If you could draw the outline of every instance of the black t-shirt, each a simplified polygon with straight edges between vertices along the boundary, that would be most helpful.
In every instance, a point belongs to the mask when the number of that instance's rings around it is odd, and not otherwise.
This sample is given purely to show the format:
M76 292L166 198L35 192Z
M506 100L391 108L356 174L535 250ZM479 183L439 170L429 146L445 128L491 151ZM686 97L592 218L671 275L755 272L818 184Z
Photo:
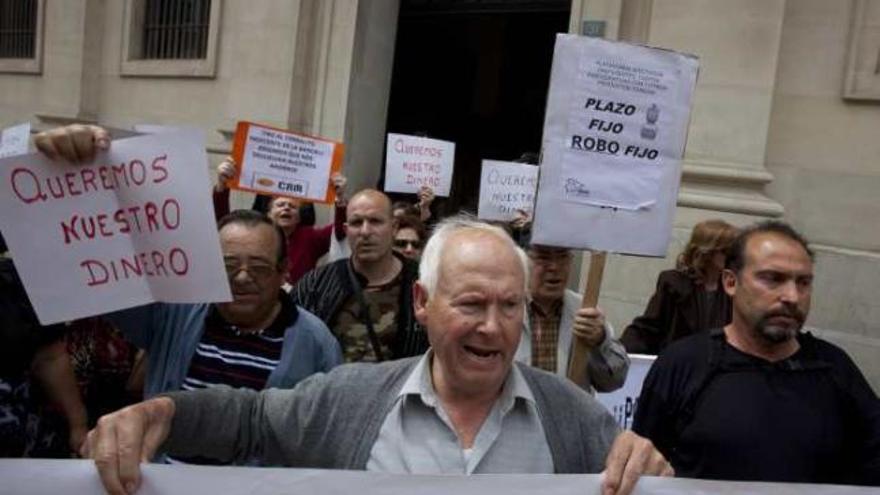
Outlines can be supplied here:
M669 347L658 359L646 378L635 416L633 431L651 439L672 464L677 476L712 479L853 484L880 484L880 402L850 358L837 347L806 334L799 336L801 348L790 358L774 363L743 353L726 343L720 330L688 337ZM717 364L710 364L710 353Z

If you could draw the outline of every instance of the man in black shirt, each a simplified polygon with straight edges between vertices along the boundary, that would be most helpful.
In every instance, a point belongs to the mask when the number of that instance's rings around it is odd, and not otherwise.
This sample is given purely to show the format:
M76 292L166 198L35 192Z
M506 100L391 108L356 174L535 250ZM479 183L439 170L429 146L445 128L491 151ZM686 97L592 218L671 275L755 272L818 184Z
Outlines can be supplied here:
M800 331L810 309L814 258L804 239L785 223L767 222L745 229L733 243L723 276L723 288L732 299L733 314L731 323L722 328L694 335L675 343L661 354L646 379L635 416L634 431L651 439L672 464L678 476L714 479L880 485L880 401L852 361L840 348Z

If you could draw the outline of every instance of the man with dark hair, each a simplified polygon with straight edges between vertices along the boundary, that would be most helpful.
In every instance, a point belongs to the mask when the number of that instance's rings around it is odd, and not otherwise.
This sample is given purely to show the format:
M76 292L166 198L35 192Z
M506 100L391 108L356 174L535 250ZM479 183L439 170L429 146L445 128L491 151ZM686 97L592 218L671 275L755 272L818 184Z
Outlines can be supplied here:
M341 342L345 362L378 361L420 355L428 348L427 336L414 317L412 301L412 286L418 276L418 265L394 252L392 248L398 222L393 218L391 201L385 194L377 190L367 189L356 193L347 204L345 231L352 253L350 259L343 259L320 267L306 274L293 288L291 296L295 302L315 314L325 322Z
M814 261L805 240L784 222L765 222L743 230L733 243L723 275L723 288L732 300L732 321L726 326L699 333L675 342L659 356L644 383L635 417L634 431L651 439L672 464L679 476L715 479L880 485L880 401L844 350L801 330L810 309Z

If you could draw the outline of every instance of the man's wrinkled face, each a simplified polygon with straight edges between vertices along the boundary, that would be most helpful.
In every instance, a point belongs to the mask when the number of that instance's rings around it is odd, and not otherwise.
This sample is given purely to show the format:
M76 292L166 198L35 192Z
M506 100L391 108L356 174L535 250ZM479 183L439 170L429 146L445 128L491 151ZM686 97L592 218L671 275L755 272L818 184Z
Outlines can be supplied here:
M519 341L523 322L525 294L523 267L510 245L494 235L472 230L455 232L444 246L436 291L430 298L422 285L416 284L414 294L417 319L427 330L434 357L432 364L432 375L436 389L462 395L478 395L499 392L509 372Z
M367 194L357 196L348 204L345 228L347 237L352 251L352 258L361 263L375 263L391 255L393 241L396 230L396 223L391 216L390 203L387 198L377 194Z
M550 301L562 299L568 283L572 257L571 252L566 249L537 246L533 246L528 251L531 272L530 287L530 294L533 299L540 301Z
M299 210L301 203L299 200L285 197L276 197L271 201L268 214L269 218L277 225L285 230L291 230L297 226L300 221Z
M813 264L808 254L799 243L782 235L773 232L756 234L749 238L745 250L745 264L739 274L725 269L723 281L725 290L732 298L735 317L743 321L754 334L768 343L783 343L795 337L807 318L810 309L813 274Z
M284 279L284 267L278 265L278 235L272 226L264 224L253 226L238 224L228 224L221 229L219 234L224 261L233 296L233 302L218 304L218 309L223 317L231 323L240 326L247 326L264 320L272 311L278 299L278 292Z

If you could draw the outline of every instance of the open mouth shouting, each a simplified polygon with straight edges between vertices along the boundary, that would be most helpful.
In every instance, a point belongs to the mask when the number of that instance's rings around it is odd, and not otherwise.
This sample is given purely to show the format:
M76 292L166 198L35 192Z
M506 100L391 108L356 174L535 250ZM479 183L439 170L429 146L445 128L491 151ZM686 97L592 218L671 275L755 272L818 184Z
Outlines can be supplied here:
M492 348L470 345L464 345L463 347L468 357L478 362L488 364L492 363L501 358L501 352Z

